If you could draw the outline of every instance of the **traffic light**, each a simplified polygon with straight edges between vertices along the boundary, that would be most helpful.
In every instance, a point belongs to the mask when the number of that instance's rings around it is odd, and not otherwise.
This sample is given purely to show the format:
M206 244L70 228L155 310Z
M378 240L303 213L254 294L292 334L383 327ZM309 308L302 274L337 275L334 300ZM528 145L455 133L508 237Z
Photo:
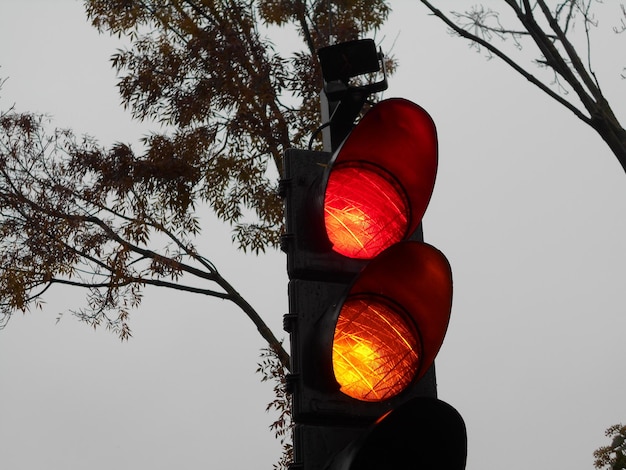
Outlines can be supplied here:
M439 250L423 242L421 221L433 191L437 167L437 136L434 123L426 111L408 100L396 98L379 102L368 110L356 126L344 124L335 128L342 132L351 129L333 153L291 149L285 152L282 191L285 199L286 229L283 239L289 277L289 311L283 323L291 337L291 373L287 378L292 397L292 413L295 424L293 470L362 470L372 468L418 468L416 462L446 470L462 470L465 466L465 428L462 419L452 407L438 400L433 363L445 336L452 306L452 276L448 261ZM446 445L448 461L438 454ZM341 116L357 117L353 108ZM347 70L365 70L358 67L343 67Z
M437 399L428 397L418 397L410 400L380 419L358 438L345 447L327 466L327 470L369 470L392 469L437 469L464 470L467 452L466 430L462 417L453 407Z
M296 428L294 444L296 468L320 470L347 445L360 439L372 423L391 412L387 420L401 412L402 406L416 397L436 397L433 362L445 336L452 303L452 280L450 266L441 252L422 241L420 224L434 185L437 162L437 142L434 124L424 109L406 100L392 99L378 103L365 115L335 154L290 149L285 156L285 177L283 181L286 209L285 247L288 257L290 313L285 317L285 327L290 333L292 356L292 404Z

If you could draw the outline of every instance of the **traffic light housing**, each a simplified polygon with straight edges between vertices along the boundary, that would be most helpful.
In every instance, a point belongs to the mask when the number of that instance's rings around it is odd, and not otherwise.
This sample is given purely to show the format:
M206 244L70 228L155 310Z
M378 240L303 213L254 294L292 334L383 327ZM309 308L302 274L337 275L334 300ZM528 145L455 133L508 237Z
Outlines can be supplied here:
M449 264L442 252L422 241L421 221L432 194L437 170L437 138L435 126L427 111L407 100L396 98L374 104L354 128L345 122L335 128L349 132L332 153L291 149L285 153L282 192L285 198L286 228L283 240L289 278L289 313L285 317L284 327L290 334L292 370L287 379L292 396L292 414L295 424L293 470L358 470L375 457L362 448L380 449L383 441L405 442L399 436L406 431L408 438L425 440L431 421L449 422L461 465L437 465L444 470L464 469L465 429L461 417L448 405L438 401L433 363L445 336L452 304L452 276ZM398 466L414 457L410 450L398 450ZM361 90L348 90L350 107ZM341 116L356 116L353 108ZM426 462L427 449L417 461ZM433 429L431 439L439 439Z
M289 246L287 262L290 279L351 279L364 265L364 261L370 259L397 241L411 238L421 240L420 224L433 190L437 166L437 137L434 123L426 111L408 100L396 98L380 102L368 111L334 154L293 149L287 150L284 160L284 187L289 190L286 200L286 223L285 246Z
M326 465L325 470L435 469L454 470L464 470L467 456L467 441L465 425L461 416L453 407L437 399L428 397L421 397L411 399L376 422L357 439L351 442Z

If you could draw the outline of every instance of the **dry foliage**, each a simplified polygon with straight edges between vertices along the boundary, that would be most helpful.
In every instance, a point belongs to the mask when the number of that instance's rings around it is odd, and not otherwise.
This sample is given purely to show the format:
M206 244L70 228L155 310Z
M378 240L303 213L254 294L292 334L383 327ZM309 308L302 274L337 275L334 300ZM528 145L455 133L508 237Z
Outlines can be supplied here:
M274 466L274 470L286 470L288 466L293 460L293 453L292 434L293 426L290 396L287 391L286 376L285 371L277 351L271 348L267 348L261 351L261 361L258 365L256 372L261 374L263 382L270 381L274 383L274 394L275 398L266 406L266 412L274 411L279 415L270 427L281 444L283 452L279 460Z
M612 442L610 446L604 446L594 451L593 455L595 459L594 464L595 468L609 470L626 470L626 425L616 424L608 428L604 434L608 437L613 438Z
M209 206L219 218L233 225L233 241L241 248L255 253L278 246L284 215L277 188L283 150L291 146L302 146L320 122L318 94L322 84L315 49L329 44L331 34L339 41L354 39L380 27L390 11L385 1L340 0L336 1L140 0L89 0L84 3L89 20L101 31L130 37L131 47L115 52L111 60L120 77L119 88L123 103L137 119L161 120L166 131L144 138L145 150L140 155L127 145L117 144L106 150L89 137L77 139L69 130L50 130L50 123L41 116L15 113L12 109L1 112L0 139L0 327L16 312L40 305L42 295L56 283L83 288L87 293L87 304L73 313L94 326L104 324L125 339L130 336L128 313L141 302L141 290L146 285L165 287L232 300L249 316L287 368L289 357L258 314L201 254L194 242L203 227L195 209ZM280 27L292 27L302 40L288 55L278 53L269 36Z
M289 355L252 306L232 287L195 243L204 227L195 210L208 207L233 227L233 240L239 248L257 253L278 245L283 223L283 207L277 191L283 152L290 146L304 146L320 123L318 94L322 85L315 49L332 43L360 38L381 27L390 10L384 0L86 0L85 5L89 21L102 32L130 37L131 46L112 55L112 66L118 71L121 100L136 119L162 122L164 131L145 138L141 155L122 143L105 149L90 137L77 138L70 130L53 129L46 117L9 110L0 111L0 329L15 312L42 306L44 293L56 285L75 287L86 292L86 303L72 312L94 327L102 324L126 340L132 335L128 320L131 310L140 304L145 285L169 288L233 301L251 320L270 347L258 367L265 380L276 380L276 399L267 407L280 413L272 427L286 451L276 468L286 468L291 456L289 402L284 387L285 371L289 369ZM287 55L277 52L270 35L281 27L293 28L301 39Z

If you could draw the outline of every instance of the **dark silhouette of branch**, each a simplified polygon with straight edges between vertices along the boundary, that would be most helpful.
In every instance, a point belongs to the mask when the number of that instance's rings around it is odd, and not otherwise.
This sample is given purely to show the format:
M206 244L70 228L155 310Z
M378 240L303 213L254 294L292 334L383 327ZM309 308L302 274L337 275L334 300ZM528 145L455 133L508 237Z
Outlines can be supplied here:
M468 18L472 15L453 13L447 15L427 0L420 0L432 14L441 20L456 34L487 50L491 54L497 57L554 100L569 110L583 122L593 128L607 144L618 160L622 167L626 172L626 131L616 117L607 99L602 92L596 75L591 66L590 26L592 22L590 13L591 3L575 0L563 1L553 13L544 0L538 0L532 3L528 0L505 0L506 5L510 7L523 28L492 28L481 22L474 21L471 25L481 33L496 32L501 39L508 36L516 38L523 36L532 40L542 56L537 62L553 70L559 84L559 78L569 85L579 99L582 106L574 104L530 72L528 68L515 60L491 41L469 31L462 25L457 24L452 18L458 17ZM572 29L575 11L582 15L587 44L586 57L586 65L567 35ZM541 27L535 16L538 9L550 28ZM558 20L563 21L563 28Z

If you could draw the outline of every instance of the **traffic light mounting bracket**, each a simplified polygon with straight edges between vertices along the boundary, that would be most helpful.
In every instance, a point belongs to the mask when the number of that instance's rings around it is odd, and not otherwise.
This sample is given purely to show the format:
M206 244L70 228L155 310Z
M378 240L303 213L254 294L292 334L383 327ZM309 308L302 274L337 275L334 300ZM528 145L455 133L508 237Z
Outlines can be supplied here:
M363 39L336 44L319 49L318 54L324 80L324 86L321 95L322 117L323 122L328 122L329 126L323 131L324 149L328 151L335 151L350 132L367 99L371 94L383 91L388 88L387 74L382 51L376 49L375 42L371 39ZM382 80L372 83L355 85L350 83L351 79L364 75L382 72Z

